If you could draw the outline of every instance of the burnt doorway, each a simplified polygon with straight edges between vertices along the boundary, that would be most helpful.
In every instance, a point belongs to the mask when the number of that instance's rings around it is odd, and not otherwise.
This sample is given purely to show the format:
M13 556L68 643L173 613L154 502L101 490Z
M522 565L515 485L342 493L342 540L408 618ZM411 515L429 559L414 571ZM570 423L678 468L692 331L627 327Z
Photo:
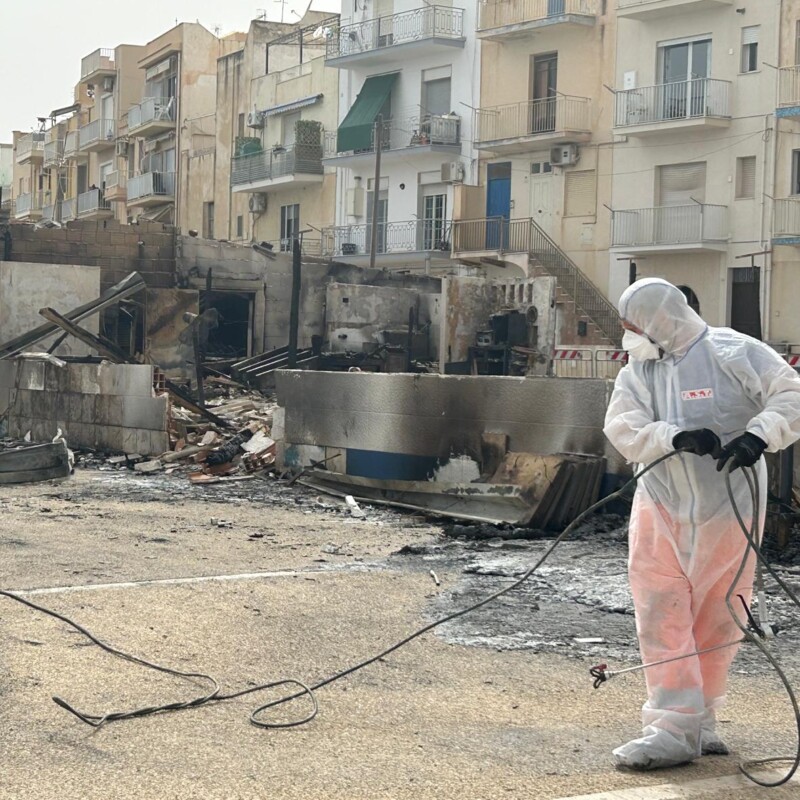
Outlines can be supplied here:
M760 309L760 267L731 268L730 328L760 340L762 336Z
M219 315L218 326L209 330L205 354L207 358L227 359L232 358L247 358L251 353L252 314L255 296L251 293L220 291L203 291L200 295L200 311L204 312L215 308Z

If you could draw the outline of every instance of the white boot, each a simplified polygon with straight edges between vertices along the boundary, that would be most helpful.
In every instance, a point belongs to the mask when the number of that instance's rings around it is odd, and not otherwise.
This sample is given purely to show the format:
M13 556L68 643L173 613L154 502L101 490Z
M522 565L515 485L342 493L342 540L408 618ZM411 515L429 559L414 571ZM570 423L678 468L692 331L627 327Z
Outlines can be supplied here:
M701 724L701 749L702 755L729 755L729 748L718 735L716 731L716 719L714 709L706 709Z

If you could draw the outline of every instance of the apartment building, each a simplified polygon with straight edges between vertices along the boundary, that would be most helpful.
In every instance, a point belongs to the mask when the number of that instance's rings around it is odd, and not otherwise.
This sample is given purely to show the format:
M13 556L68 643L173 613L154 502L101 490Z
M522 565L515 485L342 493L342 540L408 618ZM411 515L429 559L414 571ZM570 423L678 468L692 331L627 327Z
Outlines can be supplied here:
M144 46L138 62L142 84L140 99L128 105L123 112L119 150L125 159L126 176L124 193L127 220L140 218L174 223L185 229L189 228L188 177L189 158L196 148L198 135L213 147L214 116L217 102L216 89L217 58L240 48L245 34L237 33L219 38L198 23L181 23ZM196 120L212 120L198 129Z
M478 5L477 36L481 42L480 104L473 110L474 145L479 154L479 188L462 187L453 238L454 257L484 273L522 278L542 274L556 275L559 283L559 341L607 342L619 339L619 324L614 310L603 295L607 291L612 155L610 144L612 105L607 87L613 80L615 21L612 4L595 0L487 0Z
M14 155L13 144L9 143L0 143L0 190L2 193L2 203L11 202L11 192L13 177L13 171Z
M218 62L215 148L216 164L212 191L190 192L203 203L192 210L193 227L205 237L241 242L260 241L277 250L290 251L294 235L304 229L303 246L307 253L320 255L322 229L334 223L336 170L322 168L324 131L334 130L338 121L339 70L325 68L326 36L338 26L338 17L311 11L295 25L253 20L243 49L222 58Z
M450 269L451 223L460 185L477 183L471 109L478 105L479 90L479 49L476 35L476 3L429 5L416 0L357 0L343 7L341 25L328 33L325 61L328 67L339 70L339 127L325 133L325 164L337 169L336 224L323 232L323 253L356 264L368 263L375 230L376 266L431 271ZM380 143L380 174L376 177L376 149Z
M786 282L770 279L770 197L790 195L792 144L779 133L782 166L777 187L771 188L777 130L789 131L796 123L774 119L777 78L775 68L781 58L795 60L794 41L778 50L780 9L798 4L745 0L618 0L618 30L615 87L612 249L610 263L612 300L619 296L629 281L631 263L637 276L660 276L682 287L690 301L711 324L728 325L764 339L790 335L783 318L791 306L778 309L770 299ZM779 306L789 302L790 294L784 294Z

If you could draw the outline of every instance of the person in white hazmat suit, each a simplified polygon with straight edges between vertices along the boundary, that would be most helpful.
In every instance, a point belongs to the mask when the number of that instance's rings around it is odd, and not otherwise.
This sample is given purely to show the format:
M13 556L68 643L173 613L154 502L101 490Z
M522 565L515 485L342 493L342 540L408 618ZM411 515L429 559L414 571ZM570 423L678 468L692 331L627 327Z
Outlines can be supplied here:
M630 355L629 364L618 373L603 430L614 447L630 462L643 466L676 449L684 451L660 464L639 480L632 506L629 534L629 573L642 661L647 664L735 641L742 637L724 601L748 545L736 520L727 493L723 469L729 466L733 493L746 522L752 523L753 501L741 467L756 465L760 492L758 532L764 531L767 479L763 452L784 449L800 438L800 378L773 349L754 339L727 328L710 327L690 308L681 290L662 279L642 279L629 286L618 303L625 330L623 345ZM645 670L648 698L643 707L643 735L613 751L618 765L647 770L689 762L703 754L728 754L715 729L715 712L724 701L729 667L737 650L733 646ZM753 551L735 592L750 604L755 564Z

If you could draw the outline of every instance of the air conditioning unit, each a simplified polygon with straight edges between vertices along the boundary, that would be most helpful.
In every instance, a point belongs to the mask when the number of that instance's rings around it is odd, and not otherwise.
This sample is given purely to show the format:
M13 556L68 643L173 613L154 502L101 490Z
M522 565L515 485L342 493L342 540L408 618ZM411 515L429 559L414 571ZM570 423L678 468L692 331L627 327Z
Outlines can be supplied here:
M127 157L129 149L129 141L124 139L119 139L116 143L116 155L119 157Z
M464 181L464 166L462 162L458 161L454 161L452 162L446 162L441 164L441 181L447 183L452 183Z
M260 129L264 127L265 120L264 113L257 111L249 112L247 118L247 123L248 127Z
M248 205L251 213L264 213L267 209L267 195L264 193L255 193L250 196Z
M109 92L113 91L114 85L114 77L108 76L103 79L103 87L104 91Z
M550 155L550 161L553 166L567 166L577 164L579 157L577 144L565 144L551 148Z

